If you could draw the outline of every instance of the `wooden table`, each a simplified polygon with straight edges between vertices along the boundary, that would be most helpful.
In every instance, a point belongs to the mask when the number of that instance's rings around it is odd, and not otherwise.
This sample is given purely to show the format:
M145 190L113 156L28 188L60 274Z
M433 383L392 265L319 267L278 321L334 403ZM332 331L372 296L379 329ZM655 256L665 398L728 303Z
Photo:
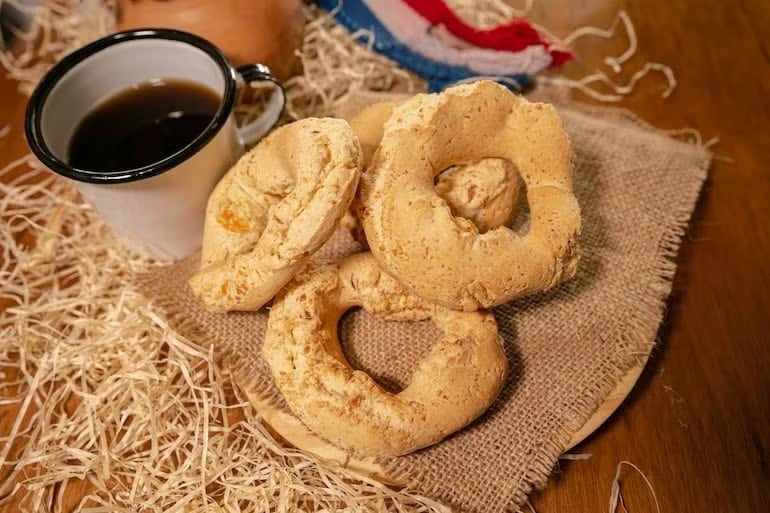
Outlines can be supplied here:
M719 137L714 163L680 255L674 290L660 334L660 342L638 384L623 405L605 425L572 452L592 454L591 459L562 463L546 490L531 498L538 513L605 511L618 462L626 459L642 469L655 489L662 512L724 511L754 513L769 510L770 501L770 335L766 330L770 314L770 230L762 216L770 214L770 65L770 3L765 0L725 2L721 0L647 0L640 2L574 0L569 2L539 2L533 14L558 33L582 24L608 25L618 7L626 7L635 24L641 46L629 69L648 59L668 64L675 72L679 84L670 99L661 100L655 79L647 77L623 104L657 127L674 129L688 126L698 129L706 139ZM13 131L0 141L0 167L28 151L21 131L25 98L15 93L16 84L0 77L0 126L9 122ZM629 512L655 512L652 496L641 477L624 467L620 483ZM600 40L585 40L578 49L587 62L597 64L610 48L623 51L623 37L616 46ZM7 434L11 417L0 417L0 433Z

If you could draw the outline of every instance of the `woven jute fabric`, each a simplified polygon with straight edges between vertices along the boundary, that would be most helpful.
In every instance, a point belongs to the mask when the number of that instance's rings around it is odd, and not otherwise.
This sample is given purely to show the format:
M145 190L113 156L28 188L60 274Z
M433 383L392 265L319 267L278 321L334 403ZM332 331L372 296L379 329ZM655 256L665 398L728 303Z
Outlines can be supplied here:
M505 304L494 310L511 368L501 395L484 416L465 429L434 446L410 455L379 462L390 476L461 511L490 513L516 509L534 487L543 487L553 467L571 439L630 368L644 361L654 346L675 269L675 256L706 175L711 155L703 148L667 137L620 110L577 108L573 105L558 108L575 150L574 186L582 210L581 259L576 276L553 290ZM190 292L186 281L197 269L197 256L142 277L142 290L177 321L176 329L198 342L212 342L219 354L236 356L228 361L250 391L285 407L259 354L269 311L220 314L207 312ZM396 390L408 383L412 369L436 337L432 324L386 322L355 310L342 319L340 332L346 356L354 367L367 371L387 389ZM339 230L321 251L317 258L336 258L362 249L345 233ZM369 102L385 99L383 94L356 95L337 115L348 118ZM526 212L516 222L519 229L526 230Z

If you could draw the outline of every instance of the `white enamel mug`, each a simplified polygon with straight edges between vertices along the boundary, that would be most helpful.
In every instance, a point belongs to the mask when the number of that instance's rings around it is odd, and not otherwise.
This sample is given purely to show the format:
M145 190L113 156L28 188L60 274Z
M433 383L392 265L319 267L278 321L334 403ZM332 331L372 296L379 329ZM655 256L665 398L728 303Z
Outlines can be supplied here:
M121 243L135 253L155 258L176 260L193 254L201 245L205 208L210 193L220 178L243 153L245 148L263 137L278 121L285 103L284 90L265 65L255 64L234 69L219 49L200 37L181 31L165 29L143 29L117 33L98 40L74 52L55 65L41 81L31 97L27 108L25 128L27 139L33 152L50 169L74 181L82 195L101 216ZM69 145L78 125L94 106L133 85L157 79L180 79L202 84L220 95L221 102L211 122L200 134L182 149L154 163L138 168L115 171L80 169L68 164ZM265 110L257 119L242 127L237 127L233 114L238 86L255 81L266 81L274 87Z

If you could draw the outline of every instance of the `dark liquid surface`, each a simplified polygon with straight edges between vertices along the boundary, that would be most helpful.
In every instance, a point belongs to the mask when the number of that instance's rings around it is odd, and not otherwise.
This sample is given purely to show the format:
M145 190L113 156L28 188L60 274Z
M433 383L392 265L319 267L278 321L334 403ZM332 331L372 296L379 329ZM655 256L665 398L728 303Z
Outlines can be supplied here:
M71 140L69 151L69 163L76 168L95 171L121 171L149 165L162 160L182 149L200 135L213 119L221 101L221 96L207 87L190 81L174 79L170 80L155 80L137 84L112 96L94 107L79 124Z

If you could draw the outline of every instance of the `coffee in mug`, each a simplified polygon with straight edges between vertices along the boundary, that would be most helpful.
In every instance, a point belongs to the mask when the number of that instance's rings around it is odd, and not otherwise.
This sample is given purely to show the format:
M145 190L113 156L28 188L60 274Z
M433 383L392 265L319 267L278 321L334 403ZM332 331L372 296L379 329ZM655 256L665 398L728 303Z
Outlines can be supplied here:
M74 181L84 198L100 214L119 241L133 252L161 259L179 259L194 253L201 245L206 203L216 183L248 146L255 143L277 123L285 102L284 90L266 66L255 64L233 68L219 49L207 41L190 33L167 29L144 29L120 32L95 41L65 57L45 75L31 96L26 113L25 132L33 153L50 169ZM263 114L244 126L237 126L233 113L237 91L244 84L261 80L273 86Z
M188 80L174 79L156 79L133 85L102 102L89 112L76 128L69 145L68 164L78 168L100 170L106 172L128 169L149 165L181 150L195 139L212 122L222 98L214 91L206 86Z

